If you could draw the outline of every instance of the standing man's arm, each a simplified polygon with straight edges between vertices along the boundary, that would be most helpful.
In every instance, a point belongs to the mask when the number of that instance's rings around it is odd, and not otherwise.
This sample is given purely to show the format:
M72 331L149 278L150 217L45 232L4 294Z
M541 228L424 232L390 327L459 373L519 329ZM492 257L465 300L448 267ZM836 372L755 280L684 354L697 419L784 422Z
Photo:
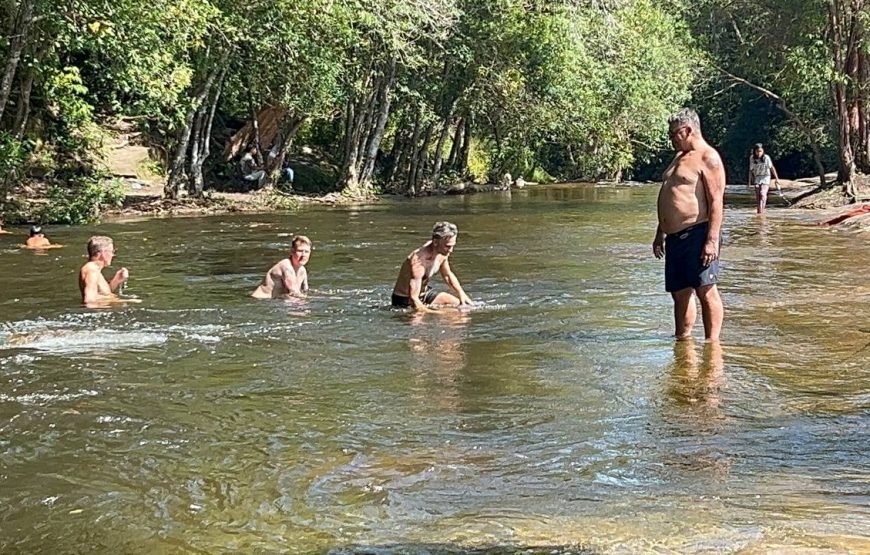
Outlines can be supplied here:
M665 250L665 246L664 241L666 234L662 231L660 223L657 226L653 243L653 250L654 256L659 259L663 258Z
M307 293L309 289L308 279L307 275L307 271L304 267L302 268L303 276L301 286L300 288L303 293Z
M446 258L441 266L440 271L441 274L447 284L458 296L461 304L473 304L469 296L465 293L456 275L451 271L448 260Z
M705 266L709 265L719 257L719 251L720 233L724 215L724 193L726 180L724 168L720 156L716 151L711 149L704 157L704 164L701 175L707 200L709 225L707 239L702 251L701 260Z
M751 186L753 185L753 181L752 176L753 178L752 168L751 157L750 159L747 182L748 185Z

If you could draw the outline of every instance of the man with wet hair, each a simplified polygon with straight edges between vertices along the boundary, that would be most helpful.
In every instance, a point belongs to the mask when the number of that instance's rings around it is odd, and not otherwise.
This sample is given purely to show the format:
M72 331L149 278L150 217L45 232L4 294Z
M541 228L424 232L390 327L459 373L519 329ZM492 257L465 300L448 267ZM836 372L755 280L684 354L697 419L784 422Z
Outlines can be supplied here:
M111 265L115 252L113 241L109 236L92 236L87 243L88 262L81 267L79 274L79 285L83 304L89 307L99 307L111 303L128 300L119 298L114 292L129 279L129 271L123 267L117 271L111 281L107 281L102 274L102 270Z
M684 109L669 118L669 137L677 154L665 172L657 203L658 223L652 247L655 258L665 258L665 289L672 294L674 304L675 334L678 339L690 339L697 312L694 299L696 295L700 300L706 340L718 341L724 316L724 309L717 287L719 271L720 232L723 220L723 202L726 177L720 155L702 136L698 114L690 109Z
M291 256L281 260L271 267L260 284L251 295L255 298L262 299L269 299L299 297L304 297L308 289L307 271L305 267L311 255L312 243L308 237L300 235L293 238L291 245Z
M462 288L458 279L451 269L448 259L456 244L458 232L457 226L449 222L444 221L434 224L431 240L408 255L402 265L392 293L391 303L393 307L407 308L412 307L419 311L429 311L429 305L454 306L471 304L471 300ZM444 292L436 292L429 287L430 278L438 271L456 295Z

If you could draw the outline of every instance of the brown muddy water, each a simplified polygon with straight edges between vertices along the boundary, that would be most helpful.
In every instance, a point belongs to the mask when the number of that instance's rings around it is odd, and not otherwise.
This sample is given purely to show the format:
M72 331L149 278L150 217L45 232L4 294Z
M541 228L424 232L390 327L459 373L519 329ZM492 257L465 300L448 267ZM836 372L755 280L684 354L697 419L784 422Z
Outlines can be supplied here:
M625 188L578 186L544 186L507 194L386 201L362 208L310 208L297 213L127 221L91 227L49 229L50 237L69 246L42 254L16 249L24 235L0 237L0 553L524 553L533 546L545 553L870 553L870 247L863 236L809 227L813 213L776 209L760 220L749 205L727 207L721 285L727 309L722 347L674 343L662 263L651 256L656 187ZM471 311L415 316L385 308L398 266L438 219L454 220L461 230L452 265L477 305ZM88 235L100 232L116 238L116 267L127 266L132 276L125 293L144 302L104 311L79 307L76 274ZM309 234L316 246L308 269L313 293L303 302L255 301L247 296L268 267L286 254L293 233Z

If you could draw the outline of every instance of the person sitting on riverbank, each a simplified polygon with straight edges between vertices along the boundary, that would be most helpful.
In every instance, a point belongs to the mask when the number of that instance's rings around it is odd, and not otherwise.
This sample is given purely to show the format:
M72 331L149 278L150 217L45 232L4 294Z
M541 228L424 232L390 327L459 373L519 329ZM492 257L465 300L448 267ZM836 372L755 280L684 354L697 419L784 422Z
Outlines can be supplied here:
M257 153L257 148L252 146L241 159L240 164L243 179L250 182L256 182L258 188L262 185L266 175L265 171L261 169L256 161L255 156Z
M289 165L285 159L283 168L281 171L281 175L285 180L288 186L287 189L292 189L294 184L295 174L294 170ZM270 168L274 166L279 153L274 146L270 151L268 156Z
M290 258L283 259L270 268L260 284L251 295L255 298L262 299L269 299L299 297L304 297L308 289L307 271L305 265L311 256L312 242L308 237L300 235L293 238Z
M771 180L771 176L774 178L777 189L779 189L779 180L778 175L770 157L764 153L764 149L762 143L757 143L749 160L749 174L748 183L754 187L756 195L757 213L763 214L766 207L768 194Z
M123 267L116 272L111 281L107 281L101 271L111 265L115 252L113 241L109 236L92 236L87 243L88 262L81 267L79 274L79 286L82 298L82 303L89 307L99 307L108 304L127 300L119 297L114 293L129 279L129 271Z
M393 307L407 308L412 307L420 311L428 311L430 305L455 306L471 304L471 300L464 291L457 277L451 270L448 259L457 242L458 229L454 224L445 221L436 223L433 228L431 240L409 254L402 265L392 293L391 303ZM455 292L457 296L444 292L436 292L429 287L429 280L436 272L440 272L447 285Z
M31 227L29 236L25 243L24 247L30 249L35 249L58 248L63 245L53 245L47 237L45 236L41 226L35 225Z
M5 221L2 219L0 219L0 235L8 234L12 233L3 229L3 225L5 225Z

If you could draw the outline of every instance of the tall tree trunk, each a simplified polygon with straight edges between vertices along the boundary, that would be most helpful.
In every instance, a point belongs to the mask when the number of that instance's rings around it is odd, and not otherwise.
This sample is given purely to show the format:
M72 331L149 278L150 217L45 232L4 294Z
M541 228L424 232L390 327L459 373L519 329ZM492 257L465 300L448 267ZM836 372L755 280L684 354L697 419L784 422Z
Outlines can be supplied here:
M466 175L468 167L470 149L470 145L472 137L472 118L470 113L465 119L464 123L463 140L462 146L460 150L458 163L459 165L458 169L461 175Z
M21 55L29 39L29 32L34 18L33 14L34 0L22 0L17 14L12 32L14 33L10 38L6 62L0 85L0 118L2 118L6 108Z
M280 178L283 169L286 156L292 145L293 141L299 130L306 120L306 116L289 115L282 126L281 137L276 156L268 168L268 170L264 188L274 188Z
M191 194L196 197L201 197L204 190L203 164L210 154L210 147L213 122L219 100L222 92L222 88L228 67L226 64L221 71L215 86L215 93L208 103L203 103L199 111L201 115L197 117L197 125L198 129L195 134L196 139L192 148L191 165Z
M428 150L435 122L431 122L426 128L423 134L423 139L421 145L415 149L409 174L409 190L413 190L416 194L420 192L425 188L426 168L426 164L428 157Z
M434 156L434 164L431 178L433 185L437 187L440 178L441 170L443 163L443 150L446 139L449 133L453 110L453 105L451 105L449 110L443 121L441 130L436 144Z
M412 135L409 144L408 161L404 162L408 169L406 171L405 167L399 169L405 177L405 192L411 195L416 195L412 178L412 172L416 155L416 150L420 135L421 125L421 109L415 105L415 120Z
M30 102L34 77L34 73L31 67L28 66L21 81L17 111L12 130L17 140L21 140L24 136L29 118L30 114Z
M391 184L396 170L396 163L403 148L405 135L406 118L404 115L399 119L389 156L389 163L385 169L384 178L384 182L387 184Z
M359 145L361 136L363 132L363 122L366 116L366 109L372 99L370 94L366 93L362 98L357 92L349 98L346 108L343 154L343 165L339 182L348 186L356 187L359 171L357 164L361 154ZM369 69L361 90L367 91L373 79L373 71Z
M410 143L410 136L406 128L409 122L406 121L402 127L402 131L397 136L397 140L399 145L396 157L395 156L387 178L387 183L395 183L403 174L402 169L405 165L410 151L413 147Z
M848 23L843 19L849 16L843 13L844 3L840 0L829 0L829 21L834 70L842 75L841 79L836 80L832 85L832 93L836 109L838 128L838 155L839 161L838 178L847 194L851 192L852 182L855 171L855 164L851 141L852 134L849 107L849 95L845 81L850 54L849 38L845 34Z
M450 153L448 157L447 167L455 171L458 158L465 126L464 125L464 119L460 116L456 122L455 131L453 137Z
M188 152L195 119L200 107L207 97L220 70L216 68L211 70L205 82L193 98L185 120L185 124L179 139L173 164L164 187L164 196L171 199L179 198L184 192L184 184L187 179L185 168L188 157Z
M361 180L364 184L368 184L371 180L374 170L378 150L383 137L390 112L391 102L391 97L390 93L395 83L396 71L396 60L392 59L388 68L386 77L378 92L378 115L374 130L369 138L366 150L365 159L365 164L361 176Z
M357 105L354 124L351 128L345 148L346 157L338 184L340 188L351 195L362 196L369 194L371 178L377 153L383 136L390 106L390 93L395 81L395 67L391 64L380 76L373 71L369 73L364 90L369 91Z

